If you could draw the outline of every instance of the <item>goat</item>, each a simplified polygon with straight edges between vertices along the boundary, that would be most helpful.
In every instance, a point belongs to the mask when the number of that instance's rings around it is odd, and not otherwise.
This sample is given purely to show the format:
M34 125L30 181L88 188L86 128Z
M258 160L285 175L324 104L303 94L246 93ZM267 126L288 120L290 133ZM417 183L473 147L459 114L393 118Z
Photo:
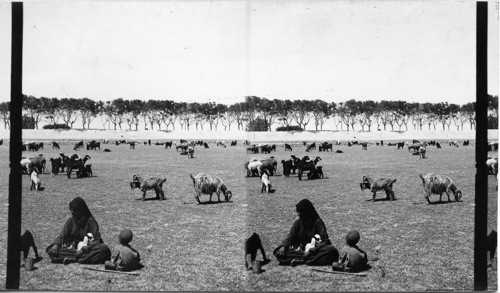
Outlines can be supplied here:
M262 163L262 167L263 169L267 169L269 171L269 175L272 176L276 174L277 168L278 163L277 162L272 155L270 158L262 160L260 160Z
M266 170L262 170L261 175L261 180L262 184L261 189L261 193L263 193L265 191L269 193L271 189L271 185L269 179L269 172Z
M37 192L41 187L41 180L39 179L38 172L34 170L33 170L30 175L31 179L31 185L30 189L31 191L34 187Z
M398 142L397 145L397 149L401 149L399 148L403 149L404 147L404 142Z
M424 176L420 174L425 192L425 197L428 204L432 204L431 203L429 198L431 194L439 194L440 198L439 202L443 201L442 200L442 193L444 192L448 195L448 200L450 203L450 196L449 192L452 192L454 196L456 201L461 201L462 192L457 188L453 181L449 177L441 175L437 175L433 173L430 173Z
M371 177L364 175L362 179L362 183L360 183L360 186L361 190L368 189L372 192L372 201L375 201L377 191L382 190L386 191L386 199L393 200L395 200L395 198L393 190L393 183L396 182L396 179L381 178L374 181Z
M130 182L131 189L139 188L143 193L142 201L143 200L145 200L146 191L149 190L154 189L156 194L156 198L159 199L161 195L161 200L165 200L165 196L163 191L162 188L163 183L166 181L166 178L162 179L163 178L153 177L145 180L140 176L134 173L133 177L132 182Z
M441 149L441 144L438 142L436 142L436 147L437 149Z
M189 174L193 181L193 185L196 193L195 198L200 205L200 198L201 194L206 194L210 195L209 201L212 202L212 196L214 192L218 195L218 200L220 203L220 193L222 192L227 202L231 200L232 196L232 192L228 189L220 178L216 177L212 177L209 175L202 173L200 173L195 176Z
M292 149L291 145L285 143L285 151L292 151Z
M318 179L324 178L324 175L322 170L322 166L316 166L316 168L315 170L311 170L307 175L307 176L309 180Z
M187 157L189 158L193 158L194 154L194 147L190 146L187 149Z
M302 175L304 171L316 172L316 166L318 162L318 161L322 161L320 157L316 157L314 161L311 161L309 157L308 156L304 156L301 160L296 161L298 168L298 176L299 180L302 180Z
M77 178L92 177L93 175L92 171L91 164L87 164L89 165L86 165L81 169L76 172L76 174Z
M488 173L490 175L497 175L498 173L498 158L488 158L486 162Z

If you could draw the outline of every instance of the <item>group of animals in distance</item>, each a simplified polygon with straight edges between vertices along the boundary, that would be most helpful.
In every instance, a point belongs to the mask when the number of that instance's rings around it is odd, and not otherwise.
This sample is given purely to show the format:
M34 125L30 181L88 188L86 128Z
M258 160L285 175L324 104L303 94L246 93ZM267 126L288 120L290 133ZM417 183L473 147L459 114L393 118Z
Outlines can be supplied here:
M284 176L289 177L293 172L301 181L305 172L308 180L323 179L324 175L321 156L317 156L313 159L306 155L301 158L291 155L289 160L281 160ZM222 179L208 174L200 173L196 175L190 174L195 191L195 198L198 204L203 193L210 196L209 201L212 201L213 192L217 195L219 202L221 193L226 201L230 201L233 193L227 188ZM278 161L272 156L268 158L252 158L244 164L247 177L259 176L261 180L260 191L270 193L277 191L272 187L270 176L277 174ZM441 202L443 192L447 195L450 202L450 192L456 201L460 201L463 193L458 189L452 179L446 176L431 173L424 176L420 174L427 202L430 204L430 194L439 194ZM82 159L76 154L68 157L61 153L59 158L50 158L53 174L66 171L68 178L71 178L72 171L76 171L76 178L93 177L91 165L85 163L91 156L85 155ZM39 175L45 171L46 161L42 154L37 156L25 157L21 160L21 169L31 177L31 189L40 190L42 184ZM143 201L146 197L146 191L151 190L155 191L157 199L165 199L163 184L167 178L152 177L145 179L137 174L133 174L130 184L131 189L141 189ZM374 202L378 191L385 191L387 200L395 200L393 185L397 179L387 178L374 179L364 174L360 186L361 190L370 189ZM179 144L173 141L155 143L155 145L164 145L165 149L174 147L178 153L193 159L195 146L201 146L206 149L210 148L208 143L203 141L192 141L180 140ZM410 142L387 143L386 146L396 146L396 149L403 149L406 145L410 153L425 158L428 146L434 146L441 149L441 143L434 141L423 141L414 140ZM247 153L254 153L269 154L276 150L276 144L263 143L250 145L250 141L244 141L243 145L247 146ZM333 145L342 145L341 141L317 143L302 143L306 152L311 152L317 149L321 152L333 152ZM489 174L497 176L498 172L498 158L488 158L486 163ZM44 147L43 142L28 142L23 144L23 150L36 151ZM367 150L368 144L384 145L383 141L372 143L353 141L347 141L348 146L360 145L363 150ZM93 140L86 144L87 150L101 150L101 143ZM116 140L115 145L128 144L132 150L138 142L134 141ZM73 150L77 150L85 147L83 140L75 143ZM498 142L489 143L489 150L498 150ZM215 144L219 147L227 147L226 142L216 140ZM283 146L286 151L293 151L291 144L285 143ZM458 141L449 141L448 146L459 147ZM52 149L60 149L59 143L52 142ZM469 140L464 140L462 146L469 146ZM238 141L231 141L230 146L236 146ZM109 140L102 140L103 145L109 144ZM151 145L151 140L149 140L145 145ZM343 153L337 149L336 153ZM104 152L110 152L106 148Z

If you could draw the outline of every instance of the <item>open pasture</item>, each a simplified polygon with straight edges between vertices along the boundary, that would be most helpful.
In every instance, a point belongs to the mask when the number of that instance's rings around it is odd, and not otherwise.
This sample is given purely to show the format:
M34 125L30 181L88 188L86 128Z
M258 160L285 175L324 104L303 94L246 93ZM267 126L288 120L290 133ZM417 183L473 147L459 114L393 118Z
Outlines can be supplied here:
M361 146L333 146L345 153L306 151L305 147L295 146L292 154L298 156L321 157L325 179L299 181L296 174L286 178L279 162L277 176L270 177L275 193L261 193L259 177L247 177L242 164L251 157L266 158L273 155L278 162L291 158L281 145L271 154L247 154L244 146L222 148L211 144L209 150L196 146L193 160L182 156L175 150L153 145L138 145L133 150L127 145L105 145L111 152L81 150L74 152L69 144L61 146L61 150L53 150L48 147L35 153L24 152L23 156L43 153L48 162L46 172L40 175L43 191L29 191L30 182L27 175L23 176L23 208L22 231L27 229L33 232L38 249L43 259L35 264L36 270L31 272L21 270L20 289L37 290L120 291L192 290L353 291L413 291L453 289L473 290L474 193L475 155L473 147L428 147L426 160L410 154L407 149L397 150L395 146L369 146L367 150L361 150ZM303 198L310 199L327 226L332 244L340 250L344 244L344 237L348 230L357 229L361 235L359 246L371 256L377 255L375 248L379 247L379 262L372 262L368 277L325 274L311 271L311 267L301 266L293 268L279 266L272 252L287 234L296 215L295 204ZM77 264L64 265L51 263L44 250L56 237L69 215L68 203L76 196L84 197L99 225L104 241L113 250L120 229L129 228L135 233L131 245L141 253L143 267L136 276L87 271ZM194 175L201 171L221 178L233 194L232 202L196 205L190 173ZM463 193L462 202L447 203L447 196L443 196L444 203L427 205L419 175L430 172L449 175ZM68 179L65 174L51 175L49 158L58 156L59 152L67 154L90 155L94 178ZM263 267L265 273L253 274L244 268L243 242L254 232L260 233L267 256L273 261ZM386 201L384 191L378 193L376 202L371 202L371 193L359 187L363 175L394 178L395 201ZM155 200L154 191L148 191L144 202L140 190L131 190L129 183L135 173L147 178L155 176L167 178L163 188L167 200ZM3 145L0 149L0 178L2 183L0 228L7 233L8 148ZM490 175L488 231L496 228L497 203L496 180ZM5 284L7 238L1 237L0 246L0 280ZM496 272L489 271L489 284L494 290L497 286ZM438 201L439 195L432 195L430 201ZM206 202L209 196L203 195L201 201Z

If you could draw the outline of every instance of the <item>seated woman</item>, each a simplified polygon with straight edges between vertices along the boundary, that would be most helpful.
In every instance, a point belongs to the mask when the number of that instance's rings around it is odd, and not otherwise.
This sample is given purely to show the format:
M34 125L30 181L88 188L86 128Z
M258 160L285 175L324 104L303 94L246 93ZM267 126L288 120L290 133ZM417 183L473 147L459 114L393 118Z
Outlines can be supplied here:
M332 265L332 263L338 261L339 254L336 248L332 246L327 233L325 224L317 213L312 203L307 199L302 199L296 206L296 210L299 217L293 224L288 235L283 241L281 245L275 249L273 253L281 265L288 265L295 266L300 264L304 264L312 266L319 266ZM305 253L305 247L317 233L320 236L321 242L317 243L315 247L311 248Z
M74 262L85 264L100 264L111 258L111 252L108 246L104 244L100 234L98 225L84 200L79 197L77 197L68 204L72 215L66 222L60 234L46 250L47 253L53 262L68 264ZM78 243L84 240L87 233L91 233L93 237L93 241L89 241L88 245L82 247L81 250L77 250Z

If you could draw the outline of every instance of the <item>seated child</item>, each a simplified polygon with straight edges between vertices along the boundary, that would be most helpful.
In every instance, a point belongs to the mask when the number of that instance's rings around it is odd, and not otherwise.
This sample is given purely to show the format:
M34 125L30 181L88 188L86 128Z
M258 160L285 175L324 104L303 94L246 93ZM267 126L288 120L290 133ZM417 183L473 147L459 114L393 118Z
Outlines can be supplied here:
M133 234L131 230L127 229L120 232L118 237L120 244L115 247L115 253L111 261L105 261L105 269L111 270L126 271L131 271L137 269L139 265L140 261L140 257L139 252L132 248L129 244L133 238Z
M360 239L359 231L354 230L350 230L345 237L347 246L343 247L340 253L339 262L333 262L332 269L337 271L356 272L361 271L366 269L368 259L367 254L363 251L356 245Z

